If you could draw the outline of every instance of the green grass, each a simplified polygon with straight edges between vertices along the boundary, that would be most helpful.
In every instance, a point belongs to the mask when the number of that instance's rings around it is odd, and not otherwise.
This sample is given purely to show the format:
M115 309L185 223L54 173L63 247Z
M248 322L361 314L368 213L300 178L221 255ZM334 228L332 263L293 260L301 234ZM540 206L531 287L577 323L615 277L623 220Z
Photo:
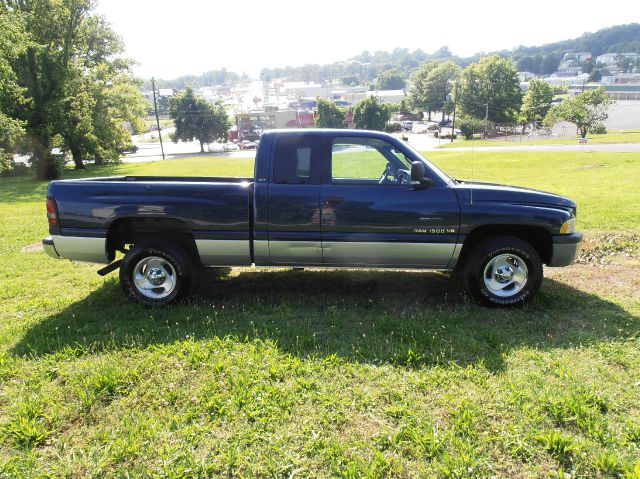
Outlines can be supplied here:
M214 270L207 273L191 302L158 311L127 303L113 274L104 279L95 274L96 266L49 259L42 251L21 252L47 234L43 200L46 184L26 179L0 179L0 477L447 477L637 477L640 470L640 304L637 259L620 265L580 265L550 273L537 299L525 308L499 312L470 305L454 279L443 273L379 271ZM581 227L590 235L601 230L638 231L638 154L483 154L436 152L432 160L456 176L520 184L563 193L578 201ZM253 160L197 157L189 159L65 172L66 178L113 174L224 175L251 176Z
M547 145L569 145L578 144L578 136L571 138L559 138L543 139L529 138L525 134L521 139L518 137L512 140L480 140L462 140L441 144L439 148L479 147L488 146L524 146ZM629 130L625 131L617 130L613 130L605 134L589 134L587 137L588 143L635 143L640 142L640 131L636 130Z
M640 231L640 190L637 185L640 177L640 153L576 152L538 152L532 151L476 152L434 151L426 154L434 163L450 175L465 180L496 182L550 191L570 198L578 203L578 229L613 231Z

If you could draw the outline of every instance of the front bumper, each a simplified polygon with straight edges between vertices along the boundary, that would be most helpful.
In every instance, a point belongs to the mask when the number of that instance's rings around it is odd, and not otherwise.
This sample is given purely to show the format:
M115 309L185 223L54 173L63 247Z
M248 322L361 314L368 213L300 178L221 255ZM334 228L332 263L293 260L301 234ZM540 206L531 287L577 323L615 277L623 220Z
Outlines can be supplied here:
M49 237L43 239L42 241L43 247L46 253L51 257L56 259L60 259L61 257L58 253L55 247L53 239L50 235Z
M583 234L579 232L563 235L556 235L552 236L552 250L550 260L547 265L551 267L556 267L567 266L574 263L579 246L583 238Z

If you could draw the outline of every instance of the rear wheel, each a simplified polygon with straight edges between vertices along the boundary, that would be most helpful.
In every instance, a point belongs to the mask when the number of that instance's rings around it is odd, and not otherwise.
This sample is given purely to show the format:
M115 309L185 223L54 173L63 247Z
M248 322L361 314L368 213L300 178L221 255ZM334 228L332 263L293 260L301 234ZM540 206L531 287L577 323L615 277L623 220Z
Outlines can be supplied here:
M182 248L172 243L158 242L143 242L133 247L125 256L120 269L120 280L122 289L130 299L148 306L162 306L175 303L186 297L191 292L194 267L192 261Z
M470 295L480 303L491 306L511 306L524 303L532 298L538 290L541 284L543 276L543 266L539 255L531 244L518 238L506 236L499 236L486 239L474 247L467 257L463 272L463 279L466 288Z

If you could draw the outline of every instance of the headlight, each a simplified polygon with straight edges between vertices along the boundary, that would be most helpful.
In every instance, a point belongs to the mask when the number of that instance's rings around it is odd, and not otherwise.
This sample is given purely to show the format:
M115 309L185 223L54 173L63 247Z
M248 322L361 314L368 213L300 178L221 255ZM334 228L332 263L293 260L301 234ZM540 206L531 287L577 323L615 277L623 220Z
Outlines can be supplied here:
M576 218L571 218L563 223L560 229L560 233L563 234L570 234L574 232L575 230Z

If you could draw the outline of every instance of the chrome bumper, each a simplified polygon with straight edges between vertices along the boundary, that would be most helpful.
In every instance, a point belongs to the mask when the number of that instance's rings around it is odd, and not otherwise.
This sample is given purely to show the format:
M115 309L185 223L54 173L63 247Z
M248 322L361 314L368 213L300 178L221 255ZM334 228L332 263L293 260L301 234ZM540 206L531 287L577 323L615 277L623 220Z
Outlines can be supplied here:
M556 267L567 266L575 262L575 260L579 246L583 238L583 234L579 232L565 235L557 235L552 237L552 248L551 259L547 265L551 267Z
M43 247L46 253L51 257L57 259L61 259L61 257L58 253L55 248L54 242L52 237L48 237L42 240Z

